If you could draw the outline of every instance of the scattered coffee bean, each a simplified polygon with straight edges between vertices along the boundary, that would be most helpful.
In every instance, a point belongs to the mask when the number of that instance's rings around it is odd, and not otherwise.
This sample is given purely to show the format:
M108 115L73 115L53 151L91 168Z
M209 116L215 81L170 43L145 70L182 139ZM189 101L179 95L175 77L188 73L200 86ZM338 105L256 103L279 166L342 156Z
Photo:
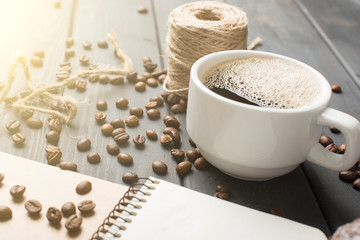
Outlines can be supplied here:
M146 87L146 84L143 82L137 82L134 87L135 87L135 90L139 92L141 92L145 91Z
M70 38L67 38L66 42L66 46L68 47L72 47L70 46L74 45L74 39L72 37L68 37Z
M77 145L77 149L80 151L88 151L91 147L91 140L88 138L80 138L82 139L78 140Z
M85 66L88 65L88 64L90 60L89 56L84 55L80 57L79 60L81 64L81 65Z
M152 168L154 172L160 175L163 175L167 173L168 169L168 168L165 162L157 160L152 163Z
M78 79L77 81L76 79L75 86L77 89L77 90L81 92L86 90L87 85L87 81L83 79Z
M73 162L60 162L59 165L59 167L63 170L75 171L76 173L77 169L77 164Z
M331 88L334 93L341 93L341 86L337 84L333 85L332 84Z
M120 151L120 149L117 143L116 142L112 142L108 144L107 145L107 152L112 155L117 155Z
M169 116L164 117L163 120L166 126L169 127L173 127L177 129L180 127L180 122L173 116L167 115Z
M65 58L68 59L75 56L75 50L73 48L69 48L65 50Z
M137 9L138 13L142 14L146 14L148 11L146 7L140 7Z
M176 128L170 127L166 127L163 131L164 134L166 134L170 135L175 145L179 145L181 141L181 138L179 132Z
M196 148L196 145L190 137L189 136L189 140L188 138L190 144L192 147Z
M0 205L0 220L3 221L8 220L12 218L12 211L9 207L2 205Z
M75 189L78 194L83 195L89 193L92 189L92 183L89 181L83 181L79 183L78 183L76 187L76 189Z
M201 157L201 154L195 149L190 149L192 150L188 150L186 153L186 156L190 162L194 162L197 158Z
M111 135L113 131L114 130L112 125L110 124L105 123L105 125L104 123L101 127L101 131L104 136L111 136Z
M34 52L34 56L41 58L44 58L45 54L45 51L43 50L35 50Z
M340 154L344 154L346 149L346 144L341 144L338 148L338 153Z
M85 200L81 202L77 205L79 211L82 213L88 213L92 211L93 211L93 210L96 206L96 204L91 200Z
M37 118L31 117L26 120L27 124L27 126L34 129L38 129L42 128L43 124L41 120Z
M359 178L355 180L352 185L354 189L359 190L360 192L360 178Z
M151 109L155 109L157 106L157 102L153 101L148 102L145 106L145 107L147 110Z
M48 123L49 129L53 131L55 131L59 133L61 132L62 128L60 119L56 118L51 118L49 122Z
M124 128L116 128L118 129L114 129L112 133L112 136L113 138L118 135L126 132Z
M27 119L32 117L33 115L33 111L31 110L23 109L25 110L20 110L20 115L23 119L27 120Z
M284 217L285 217L285 213L281 208L277 206L274 206L270 208L270 213L277 216Z
M231 192L230 188L223 184L218 184L216 187L216 192L220 192L227 193L230 197Z
M135 72L131 72L127 74L127 80L130 82L136 82L137 77L138 73L134 71Z
M173 93L169 93L166 98L166 100L169 104L173 105L179 103L180 97ZM164 96L163 98L165 99Z
M125 132L118 134L117 135L113 137L114 141L118 144L122 144L128 141L130 137L129 134L128 134Z
M156 132L153 130L146 130L146 134L149 139L152 140L157 140L158 137Z
M99 154L95 152L90 152L89 154L88 152L87 158L88 162L94 164L96 164L100 162L101 158Z
M114 129L123 128L125 127L125 124L123 120L121 119L115 119L110 122L110 123L113 127Z
M354 171L348 170L347 171L343 171L339 172L339 178L344 181L352 182L356 180L357 179L357 175Z
M92 47L92 43L90 43L90 42L86 40L82 42L83 48L87 50L90 50Z
M152 74L148 72L144 72L142 75L144 78L145 76L145 81L142 81L146 83L147 80L152 77Z
M328 145L327 144L326 149L332 152L337 153L338 149L337 145L333 143L332 143Z
M152 72L157 68L157 64L152 62L147 62L143 64L143 65L146 70L146 71L151 73Z
M208 164L207 160L204 157L200 157L196 159L194 163L195 168L196 168L200 170L205 168Z
M165 135L161 135L160 138L160 142L163 146L168 147L170 146L173 141L173 138L168 134L163 134Z
M100 75L98 79L101 84L108 84L110 81L110 79L108 75L101 74L103 75Z
M107 110L107 102L104 100L99 100L96 104L97 109L101 111L103 111Z
M187 161L182 161L184 162L180 162L176 167L176 171L178 175L183 176L189 173L192 167L192 163Z
M164 82L167 75L166 74L162 74L158 77L158 81L161 83L163 83Z
M148 111L146 112L149 118L153 120L161 118L160 117L160 111L157 109L148 109L150 110L146 110Z
M156 96L152 97L148 100L151 102L152 101L157 102L157 106L159 107L163 106L164 102L164 100L159 96Z
M17 185L13 186L10 190L10 193L13 198L21 198L23 195L26 189L26 187L22 185Z
M138 175L136 173L130 172L125 172L122 176L122 180L124 183L131 184L136 183L138 180Z
M98 45L99 48L108 48L108 44L107 41L103 40L104 41L98 41L97 45Z
M57 143L59 139L59 133L56 131L50 131L46 134L46 138L47 142L52 143Z
M160 75L164 74L162 72L162 70L158 70L151 73L151 74L153 78L158 79Z
M122 109L124 109L128 107L129 102L127 98L120 98L118 99L117 99L116 103L116 107Z
M65 224L65 228L70 232L75 232L79 231L82 223L82 217L74 214L75 215L71 215L66 221Z
M336 134L340 133L340 130L334 127L330 126L329 128L331 132Z
M223 192L216 192L214 195L215 197L223 200L229 200L229 195L227 193Z
M91 76L90 74L88 78L89 82L92 82L93 83L98 81L100 76L99 74L91 74Z
M139 134L133 137L133 142L134 142L136 146L140 146L144 145L144 144L146 140L145 136Z
M154 78L149 78L146 80L146 84L151 87L157 87L158 85L158 81Z
M143 82L145 85L146 80L147 80L146 76L142 75L141 76L137 76L136 81L136 83L141 82Z
M30 215L35 215L40 213L42 209L42 207L41 203L37 200L31 199L33 200L30 200L26 201L24 205L26 210L27 210Z
M145 64L149 62L152 62L152 60L149 56L145 56L144 58L143 56L142 62L143 60L143 64Z
M127 118L126 118L125 122L128 127L135 127L139 125L139 121L138 117L134 115L131 115Z
M117 156L117 159L120 164L128 166L128 165L132 165L133 164L133 160L132 156L126 153L124 153L120 152Z
M43 62L42 58L35 56L30 59L30 63L32 67L41 67L43 66Z
M60 223L62 218L62 214L61 214L60 210L54 207L50 207L47 211L46 216L49 222L52 224L56 225Z
M329 136L320 136L319 141L320 144L325 147L334 142L333 141Z
M0 183L2 183L3 179L4 181L5 175L3 173L0 173Z
M20 133L16 133L11 136L13 141L16 145L21 145L25 142L26 138L23 134Z
M76 212L76 207L74 203L72 202L67 202L63 204L61 208L61 213L62 213L64 217L68 217L75 214Z
M182 161L184 159L185 155L184 151L179 149L172 149L171 152L172 157L177 161Z
M103 123L105 120L107 116L107 114L103 112L99 112L95 114L95 120L99 123Z
M54 146L50 145L48 145L45 149L45 150L47 153L47 158L48 164L52 165L56 165L60 160L61 156L62 158L62 153L59 147Z
M114 85L118 85L124 83L124 78L121 76L117 76L110 78L110 84Z
M132 107L131 109L130 107L129 113L130 111L130 115L134 115L138 117L142 117L143 115L143 109L139 107Z
M172 113L177 114L184 113L186 110L186 106L182 104L178 103L180 104L176 104L171 107L170 110Z
M187 100L183 98L180 98L179 103L180 104L184 105L186 108L187 104Z

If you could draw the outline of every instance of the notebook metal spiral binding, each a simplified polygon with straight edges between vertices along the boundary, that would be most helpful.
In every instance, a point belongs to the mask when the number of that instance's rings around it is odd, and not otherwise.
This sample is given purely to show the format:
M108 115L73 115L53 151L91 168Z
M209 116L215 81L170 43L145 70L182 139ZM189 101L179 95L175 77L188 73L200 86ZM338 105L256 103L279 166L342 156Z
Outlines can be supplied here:
M123 196L110 212L103 222L98 228L96 232L92 235L91 240L104 240L105 234L108 233L114 237L119 238L122 236L117 232L111 231L110 227L114 226L118 229L122 231L126 231L126 226L115 223L116 220L120 219L124 221L124 223L131 223L133 217L137 215L137 212L124 209L129 205L136 209L141 209L143 205L131 203L135 199L140 203L146 202L146 198L152 194L148 191L144 191L144 186L148 190L155 190L155 187L146 183L155 184L159 184L159 181L149 178L139 178L140 181L145 181L142 183L135 183L130 186ZM124 216L123 212L127 212L127 216ZM144 197L135 196L140 194Z

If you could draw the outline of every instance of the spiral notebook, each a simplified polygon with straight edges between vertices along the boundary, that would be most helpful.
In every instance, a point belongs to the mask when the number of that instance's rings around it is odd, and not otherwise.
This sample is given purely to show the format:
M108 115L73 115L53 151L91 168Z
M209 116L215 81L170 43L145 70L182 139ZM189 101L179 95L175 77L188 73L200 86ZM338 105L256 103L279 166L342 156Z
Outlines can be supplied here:
M210 196L161 180L151 177L129 187L113 183L76 173L62 170L48 165L6 154L0 152L0 172L5 173L5 178L0 187L0 205L6 205L13 209L13 218L7 221L0 222L0 239L19 240L24 239L51 240L78 239L102 239L107 240L118 239L123 240L154 239L158 240L211 239L278 240L326 240L325 235L318 229L279 217L268 214ZM85 199L91 199L97 204L94 214L84 217L81 231L71 235L66 230L64 226L65 218L58 227L51 226L47 221L45 215L48 207L53 206L60 208L64 202L69 201L76 203ZM26 200L35 198L43 203L43 209L41 215L33 220L26 212L23 205ZM16 184L23 184L27 187L23 201L14 202L8 193L9 188ZM83 180L88 180L92 182L93 188L91 192L83 196L77 195L74 190L77 183Z

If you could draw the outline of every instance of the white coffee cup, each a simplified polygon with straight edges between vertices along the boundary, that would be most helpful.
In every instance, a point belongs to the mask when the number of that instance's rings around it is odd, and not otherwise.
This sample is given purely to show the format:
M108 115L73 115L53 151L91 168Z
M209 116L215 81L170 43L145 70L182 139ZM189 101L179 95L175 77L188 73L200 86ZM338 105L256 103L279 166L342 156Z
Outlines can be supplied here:
M334 109L327 107L331 96L331 89L329 83L318 71L303 63L287 57L267 52L240 50L233 50L209 54L196 61L192 67L189 88L186 124L189 135L196 144L203 156L213 165L225 173L234 177L249 180L266 180L289 173L301 163L307 160L333 170L340 171L349 169L354 165L360 153L360 126L358 120L349 115ZM325 91L320 100L311 105L295 109L279 109L254 106L231 100L215 93L206 87L202 82L202 75L214 66L230 60L250 57L268 57L281 59L292 62L313 72L322 84ZM346 141L346 152L342 155L333 153L325 149L318 141L323 126L333 126L337 128L344 134Z

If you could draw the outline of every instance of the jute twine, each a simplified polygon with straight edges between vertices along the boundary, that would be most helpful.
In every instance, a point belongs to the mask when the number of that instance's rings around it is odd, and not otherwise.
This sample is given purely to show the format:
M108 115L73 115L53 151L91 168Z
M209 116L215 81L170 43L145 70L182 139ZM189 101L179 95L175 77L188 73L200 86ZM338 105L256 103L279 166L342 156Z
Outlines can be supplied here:
M203 56L211 53L225 50L248 49L247 45L248 27L248 20L245 12L234 6L221 2L206 1L202 2L195 2L183 5L173 10L170 14L168 20L168 24L167 47L166 52L168 59L168 73L163 85L164 91L176 93L178 96L187 97L187 92L189 83L190 69L194 62ZM253 48L260 43L261 39L257 37L250 47Z

